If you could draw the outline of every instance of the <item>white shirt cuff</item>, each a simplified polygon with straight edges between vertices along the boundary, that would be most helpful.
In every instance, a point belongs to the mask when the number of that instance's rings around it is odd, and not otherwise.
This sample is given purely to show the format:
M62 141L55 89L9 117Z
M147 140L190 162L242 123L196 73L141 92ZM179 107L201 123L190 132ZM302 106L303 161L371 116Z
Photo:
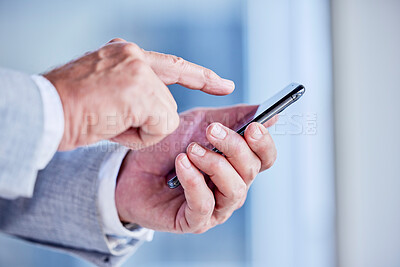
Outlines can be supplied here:
M121 164L129 149L121 146L117 151L109 154L105 160L104 160L99 172L99 179L98 204L101 220L103 224L103 230L107 236L107 244L111 252L115 255L121 255L131 251L144 241L150 241L153 239L154 231L152 230L140 227L132 227L128 225L124 227L119 218L115 202L115 194L116 182Z
M42 76L36 75L32 75L31 77L39 89L42 99L44 119L44 131L38 147L37 156L37 161L36 165L39 170L44 169L56 152L61 141L64 131L64 114L61 100L56 89L47 79Z

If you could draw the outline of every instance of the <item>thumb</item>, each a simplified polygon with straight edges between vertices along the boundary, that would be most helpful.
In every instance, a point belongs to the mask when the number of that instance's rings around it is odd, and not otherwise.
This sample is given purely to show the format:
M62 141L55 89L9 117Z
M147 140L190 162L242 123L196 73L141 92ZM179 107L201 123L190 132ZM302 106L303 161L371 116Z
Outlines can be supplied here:
M251 105L242 104L224 108L219 108L208 110L205 115L205 121L207 125L214 122L218 122L234 130L247 122L252 119L257 110L258 106L256 105Z

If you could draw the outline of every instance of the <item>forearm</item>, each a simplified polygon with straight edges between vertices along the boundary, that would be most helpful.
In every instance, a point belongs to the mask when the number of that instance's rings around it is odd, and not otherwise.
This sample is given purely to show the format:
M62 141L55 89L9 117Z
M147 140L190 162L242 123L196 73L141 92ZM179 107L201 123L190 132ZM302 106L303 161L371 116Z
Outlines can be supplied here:
M98 174L102 161L108 152L96 147L81 148L74 151L57 153L46 168L39 172L36 183L33 197L29 199L21 198L12 201L8 200L0 200L1 215L0 222L0 230L7 233L40 242L103 252L108 252L101 226L96 202L98 190Z
M39 172L33 198L20 198L16 200L10 200L0 199L0 231L42 244L46 244L89 260L97 265L112 266L134 252L138 246L153 233L149 230L131 231L124 229L116 214L110 213L109 209L114 208L117 214L114 199L115 181L121 162L126 150L122 146L106 142L94 146L86 147L68 152L58 152L44 170Z

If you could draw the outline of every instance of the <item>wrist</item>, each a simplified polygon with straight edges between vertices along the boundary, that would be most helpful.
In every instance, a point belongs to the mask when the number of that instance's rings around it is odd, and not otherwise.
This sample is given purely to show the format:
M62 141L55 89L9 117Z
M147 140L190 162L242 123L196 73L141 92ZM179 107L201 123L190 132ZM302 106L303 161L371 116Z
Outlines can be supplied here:
M129 171L129 157L131 153L131 151L129 151L126 155L122 162L117 178L115 190L115 203L119 219L123 224L132 223L134 223L128 218L130 218L128 210L126 204L128 200L126 195L126 191L124 185L125 177L128 175Z
M77 147L78 143L79 131L73 122L78 118L74 118L71 110L75 110L75 114L82 114L78 109L78 107L74 101L69 101L72 97L72 90L68 90L68 86L67 85L62 77L57 77L61 75L57 69L43 75L55 88L60 98L63 110L64 118L64 130L62 138L60 143L57 149L61 151L67 150L71 150Z

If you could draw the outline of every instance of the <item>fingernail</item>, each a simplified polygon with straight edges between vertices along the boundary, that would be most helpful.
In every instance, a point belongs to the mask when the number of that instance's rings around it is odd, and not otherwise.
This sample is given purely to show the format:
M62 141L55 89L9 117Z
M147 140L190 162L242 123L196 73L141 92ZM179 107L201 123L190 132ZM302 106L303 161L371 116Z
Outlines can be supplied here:
M218 139L224 139L226 137L227 133L218 123L211 125L211 132L210 130L211 135Z
M187 156L185 154L181 159L180 161L183 166L188 169L191 167L191 164Z
M235 87L235 85L233 81L227 79L221 78L222 82L222 83L224 86L225 87L229 88L233 90Z
M196 143L192 146L191 150L191 154L192 153L195 155L200 156L204 156L204 155L206 152L206 150L197 144Z
M252 137L253 138L257 140L261 139L262 135L263 135L258 125L254 124L253 127L255 128L252 133L251 135Z

